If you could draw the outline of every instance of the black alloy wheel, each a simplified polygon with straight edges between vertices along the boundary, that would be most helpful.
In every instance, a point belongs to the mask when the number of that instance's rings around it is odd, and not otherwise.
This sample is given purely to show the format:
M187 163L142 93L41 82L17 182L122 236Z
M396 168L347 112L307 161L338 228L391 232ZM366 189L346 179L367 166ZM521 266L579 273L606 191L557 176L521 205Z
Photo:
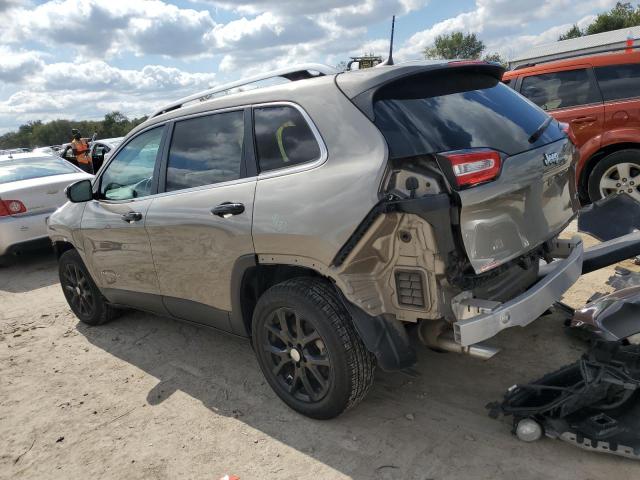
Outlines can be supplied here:
M332 378L331 362L324 343L312 322L304 318L293 309L282 307L272 312L270 319L263 324L266 330L265 341L262 346L271 362L272 371L279 383L293 397L303 402L318 402L328 393Z

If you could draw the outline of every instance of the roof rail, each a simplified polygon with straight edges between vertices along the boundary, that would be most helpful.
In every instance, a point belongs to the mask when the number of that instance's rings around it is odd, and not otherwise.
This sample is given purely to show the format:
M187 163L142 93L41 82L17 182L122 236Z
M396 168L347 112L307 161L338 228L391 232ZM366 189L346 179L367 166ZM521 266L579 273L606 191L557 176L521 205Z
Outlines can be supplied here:
M633 45L631 46L623 46L594 50L579 52L581 51L574 51L564 52L561 54L551 54L546 56L551 58L547 58L541 57L541 59L534 62L523 63L516 65L508 70L513 71L523 69L541 64L564 60L581 57L592 56L596 56L601 54L624 51L629 54L628 50L639 51L638 48L640 45Z
M149 118L180 108L188 103L207 100L216 94L226 92L233 89L266 80L281 77L293 81L311 78L318 76L330 75L340 73L335 68L327 65L316 63L305 63L271 71L225 84L214 87L180 99L163 107L151 114Z

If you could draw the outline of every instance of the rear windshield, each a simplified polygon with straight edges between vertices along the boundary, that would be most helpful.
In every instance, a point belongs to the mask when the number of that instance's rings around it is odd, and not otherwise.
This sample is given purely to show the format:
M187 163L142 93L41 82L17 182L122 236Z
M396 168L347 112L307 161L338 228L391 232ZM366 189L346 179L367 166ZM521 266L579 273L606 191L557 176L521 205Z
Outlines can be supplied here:
M23 158L25 159L5 160L0 160L0 184L43 177L74 173L78 173L77 169L66 161L62 159L54 158Z
M398 158L471 148L487 147L512 155L558 140L564 135L557 122L553 122L534 143L529 143L529 138L547 118L546 113L492 76L475 73L441 72L437 75L414 76L394 83L378 92L374 100L375 123L387 140L391 158Z

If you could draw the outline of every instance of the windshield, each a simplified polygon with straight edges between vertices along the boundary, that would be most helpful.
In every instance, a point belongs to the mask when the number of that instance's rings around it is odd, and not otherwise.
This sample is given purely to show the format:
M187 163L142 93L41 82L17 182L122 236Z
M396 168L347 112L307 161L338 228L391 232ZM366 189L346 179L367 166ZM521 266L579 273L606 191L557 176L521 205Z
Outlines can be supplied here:
M532 135L548 118L546 113L495 78L488 75L448 72L437 76L423 77L411 77L384 88L374 99L375 123L385 136L389 147L391 159L471 148L489 148L513 155L557 140L564 135L557 122L553 122L533 143L528 142Z
M9 160L0 160L0 184L45 177L59 175L74 173L78 173L77 169L66 161L55 157L49 158L35 158L30 158Z

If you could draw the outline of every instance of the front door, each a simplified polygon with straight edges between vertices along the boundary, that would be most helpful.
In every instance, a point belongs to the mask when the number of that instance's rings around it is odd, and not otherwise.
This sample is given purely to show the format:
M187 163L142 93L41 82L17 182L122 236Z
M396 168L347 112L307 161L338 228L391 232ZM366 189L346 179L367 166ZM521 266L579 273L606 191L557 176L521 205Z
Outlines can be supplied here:
M245 167L249 139L245 135L245 111L237 110L184 119L175 122L165 166L161 175L161 193L152 202L147 213L146 222L161 291L166 308L173 316L209 325L230 331L229 316L231 309L231 281L234 264L239 257L255 254L251 230L256 177Z
M97 199L87 203L82 219L83 244L89 268L93 277L103 293L110 301L157 312L164 313L148 235L144 226L148 210L157 187L156 163L160 156L160 148L165 127L159 126L141 133L126 144L105 168L97 182Z

